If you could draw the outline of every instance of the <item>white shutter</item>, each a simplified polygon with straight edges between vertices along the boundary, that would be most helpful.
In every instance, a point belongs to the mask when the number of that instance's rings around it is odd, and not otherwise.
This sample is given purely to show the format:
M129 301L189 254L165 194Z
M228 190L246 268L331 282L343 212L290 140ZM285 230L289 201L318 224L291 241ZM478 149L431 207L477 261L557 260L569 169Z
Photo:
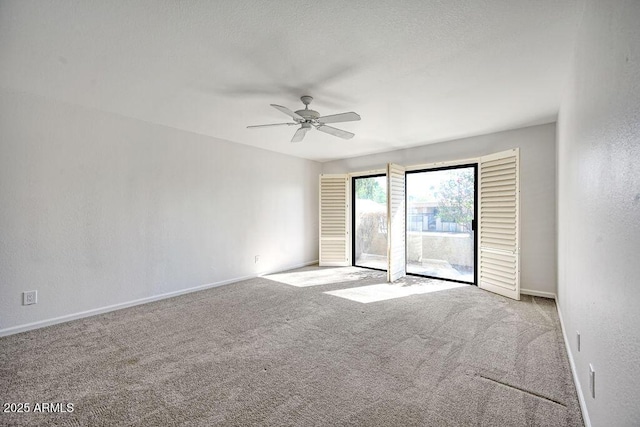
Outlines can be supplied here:
M479 276L478 287L513 299L520 300L519 255L519 149L514 149L480 158L479 166L479 249L478 254Z
M388 188L387 197L387 218L388 224L387 228L388 232L387 238L388 242L388 267L387 271L388 281L392 282L406 275L406 249L405 238L406 234L405 217L406 213L405 204L405 167L391 163L387 165L387 184Z
M319 266L349 266L350 262L349 215L349 179L347 175L332 175L322 174L320 178L319 225L320 229L319 250Z

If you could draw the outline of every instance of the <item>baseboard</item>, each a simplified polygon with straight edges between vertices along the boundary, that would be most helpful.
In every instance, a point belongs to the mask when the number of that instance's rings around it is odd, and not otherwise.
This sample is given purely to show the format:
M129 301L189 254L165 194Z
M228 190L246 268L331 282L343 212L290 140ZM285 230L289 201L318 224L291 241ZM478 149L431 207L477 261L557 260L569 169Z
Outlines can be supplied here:
M540 297L553 299L556 300L556 295L555 293L539 291L527 289L521 289L520 292L522 294Z
M591 424L586 405L585 399L579 379L577 374L577 370L574 361L563 320L562 314L559 306L556 300L556 306L561 326L563 337L565 344L574 382L576 389L581 410L584 423L586 427L591 427Z
M319 263L319 260L312 260L314 261L310 261L282 268L278 268L266 270L259 273L257 277L261 277L266 275L273 274L289 270L291 270L308 266L314 265Z
M134 300L89 310L62 316L8 328L0 329L0 337L11 335L70 321L93 316L130 307L148 303L181 295L221 286L237 282L280 271L298 268L319 263L315 260L279 269L277 271L260 273L260 274L238 277L221 281L202 285Z

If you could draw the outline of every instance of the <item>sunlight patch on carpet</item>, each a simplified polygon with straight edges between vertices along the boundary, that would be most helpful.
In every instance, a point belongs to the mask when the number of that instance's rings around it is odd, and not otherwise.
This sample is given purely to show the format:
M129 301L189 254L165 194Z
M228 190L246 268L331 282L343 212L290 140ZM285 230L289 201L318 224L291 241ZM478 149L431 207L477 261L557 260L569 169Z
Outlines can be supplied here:
M365 286L325 292L323 293L363 303L368 303L381 301L404 297L412 295L422 294L469 286L466 284L451 282L438 282L436 283L428 283L405 286L398 284L384 283Z
M311 270L272 274L263 276L264 278L297 287L306 287L317 286L361 280L371 277L379 276L385 273L354 267L322 267Z

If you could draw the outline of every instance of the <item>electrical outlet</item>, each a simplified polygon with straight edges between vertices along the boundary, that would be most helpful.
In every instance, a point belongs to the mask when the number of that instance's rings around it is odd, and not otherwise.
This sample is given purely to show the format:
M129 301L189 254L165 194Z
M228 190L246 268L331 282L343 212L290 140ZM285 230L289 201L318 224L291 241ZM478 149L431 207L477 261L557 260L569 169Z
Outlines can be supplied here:
M592 364L589 364L589 377L590 381L589 382L592 399L596 397L595 392L595 371Z
M258 263L260 259L260 255L256 255L255 257L255 261L253 262Z
M580 332L578 331L576 331L577 339L577 351L580 352L581 348L581 341Z
M36 304L37 302L37 292L38 291L35 290L31 291L27 291L23 292L23 305L29 305Z

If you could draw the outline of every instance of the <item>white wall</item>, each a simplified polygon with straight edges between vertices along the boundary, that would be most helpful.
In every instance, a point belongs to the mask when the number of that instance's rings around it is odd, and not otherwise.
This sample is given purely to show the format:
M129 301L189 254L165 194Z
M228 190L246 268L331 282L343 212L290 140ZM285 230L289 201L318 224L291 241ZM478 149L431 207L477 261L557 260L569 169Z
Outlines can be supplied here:
M389 161L407 166L419 164L472 158L517 147L520 147L521 219L521 287L525 290L549 296L556 293L556 227L555 138L555 124L547 124L491 134L383 153L324 163L322 173L348 173L383 168Z
M563 100L558 123L558 206L559 304L579 382L593 426L640 426L640 93L640 1L609 1L587 0L578 36L572 74ZM590 362L596 370L596 399L590 397L588 370ZM582 348L578 353L575 336L577 330L581 332Z
M307 263L318 259L318 180L321 164L275 153L32 96L4 91L0 92L0 334L14 332L28 324L213 283L217 283ZM38 304L21 306L22 291L38 289ZM254 263L254 255L261 255L259 264Z

